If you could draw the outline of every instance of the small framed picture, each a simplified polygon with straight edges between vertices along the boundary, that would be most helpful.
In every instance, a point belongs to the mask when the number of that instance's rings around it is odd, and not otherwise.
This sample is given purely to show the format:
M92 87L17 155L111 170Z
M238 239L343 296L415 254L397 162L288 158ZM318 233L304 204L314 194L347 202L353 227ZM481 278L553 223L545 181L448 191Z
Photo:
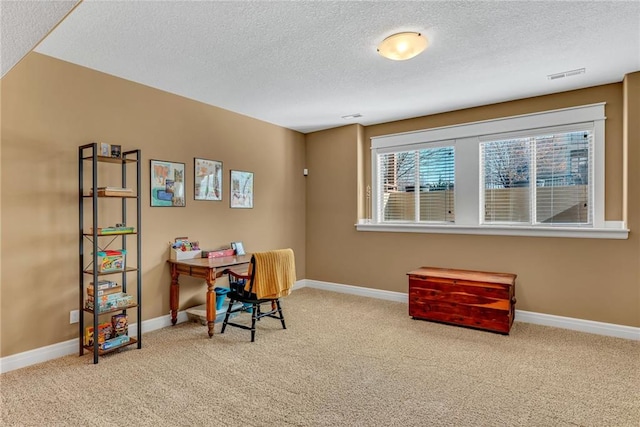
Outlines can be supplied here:
M107 157L111 157L111 153L110 144L106 143L100 143L100 155L103 156Z
M121 145L111 144L110 149L110 156L114 158L121 158Z
M230 173L231 178L230 189L230 208L253 208L253 173L243 171L231 170Z
M150 160L151 184L151 206L185 207L185 163L156 160Z
M218 201L222 200L222 169L223 165L221 161L210 160L198 158L194 158L194 200L207 200Z
M242 242L231 242L231 248L235 250L236 255L244 255L246 254Z

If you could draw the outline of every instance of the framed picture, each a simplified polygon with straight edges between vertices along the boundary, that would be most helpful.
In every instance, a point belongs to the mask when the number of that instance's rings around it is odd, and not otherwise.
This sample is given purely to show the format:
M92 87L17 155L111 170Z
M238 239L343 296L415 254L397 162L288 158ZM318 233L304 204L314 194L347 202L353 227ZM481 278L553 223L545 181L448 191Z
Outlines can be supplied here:
M194 158L194 200L207 200L218 201L222 200L222 170L223 164L219 161Z
M253 173L244 171L230 170L231 177L230 194L230 208L253 208Z
M106 143L100 143L100 154L101 156L110 157L111 155L111 153L110 144Z
M185 167L184 163L173 162L157 160L150 160L150 167L151 181L150 185L151 193L151 207L158 207L163 206L185 207Z
M235 251L236 255L244 255L246 254L242 242L231 242L231 248Z
M121 158L121 145L119 145L111 144L111 149L110 154L111 152L111 157L117 158Z

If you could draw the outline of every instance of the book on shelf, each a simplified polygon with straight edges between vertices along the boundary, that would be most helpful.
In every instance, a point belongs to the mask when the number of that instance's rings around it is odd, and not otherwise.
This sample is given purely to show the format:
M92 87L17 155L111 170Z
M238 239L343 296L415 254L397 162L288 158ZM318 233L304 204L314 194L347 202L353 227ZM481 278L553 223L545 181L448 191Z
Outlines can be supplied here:
M122 285L118 285L113 287L105 289L98 289L97 294L99 296L107 295L116 294L122 293ZM94 290L93 286L89 285L87 288L87 295L90 296L94 296Z
M133 192L132 188L118 187L104 186L106 187L97 187L98 189L98 191L104 190L105 191L110 191L129 192Z
M133 296L125 293L120 293L108 295L98 296L97 299L98 312L108 311L116 309L123 309L128 307L134 303L134 299ZM90 310L94 310L95 300L93 296L88 296L85 301L85 308Z
M131 188L113 187L98 187L97 192L98 196L128 196L133 195L133 191ZM92 195L94 191L90 190L90 195Z
M88 295L87 297L87 301L93 301L97 299L100 304L105 304L110 301L114 301L119 299L125 296L127 296L128 295L124 293L120 291L121 292L111 293L113 294L100 295L96 298L92 295Z
M114 348L120 346L129 342L131 338L127 335L121 335L112 338L106 341L100 345L100 349L102 350L106 350Z
M110 234L108 235L115 234L125 234L134 233L135 231L135 227L129 227L125 226L123 227L101 227L97 228L97 234L105 235ZM90 233L93 233L93 229L91 226L90 231Z
M108 280L102 280L98 281L98 290L103 290L116 287L119 286L117 282ZM88 286L89 287L94 288L94 283L90 282Z

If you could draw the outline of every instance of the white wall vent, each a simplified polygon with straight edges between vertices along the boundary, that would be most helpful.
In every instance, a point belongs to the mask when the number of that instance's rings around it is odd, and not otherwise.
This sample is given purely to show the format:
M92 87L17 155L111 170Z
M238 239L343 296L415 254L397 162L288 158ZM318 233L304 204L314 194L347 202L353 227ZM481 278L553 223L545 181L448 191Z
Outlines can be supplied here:
M553 80L561 78L573 76L581 74L584 74L586 70L585 68L579 68L581 69L577 69L549 75L547 76L549 80Z

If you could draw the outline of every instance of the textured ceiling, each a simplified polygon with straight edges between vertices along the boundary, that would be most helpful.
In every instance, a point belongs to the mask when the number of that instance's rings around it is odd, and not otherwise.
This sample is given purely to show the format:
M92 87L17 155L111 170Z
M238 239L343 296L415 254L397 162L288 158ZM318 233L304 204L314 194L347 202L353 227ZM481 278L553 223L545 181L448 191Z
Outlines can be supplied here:
M4 76L21 59L38 44L41 40L80 0L66 1L14 1L0 0L0 76Z
M85 0L36 48L38 52L305 133L357 122L366 125L620 81L626 73L640 70L640 1L588 1L471 2L441 1L336 1L219 1L125 2ZM376 44L397 31L416 31L424 33L432 44L422 55L402 63L385 59L376 54ZM585 74L549 81L547 75L585 67ZM341 116L359 113L362 117L344 120Z

